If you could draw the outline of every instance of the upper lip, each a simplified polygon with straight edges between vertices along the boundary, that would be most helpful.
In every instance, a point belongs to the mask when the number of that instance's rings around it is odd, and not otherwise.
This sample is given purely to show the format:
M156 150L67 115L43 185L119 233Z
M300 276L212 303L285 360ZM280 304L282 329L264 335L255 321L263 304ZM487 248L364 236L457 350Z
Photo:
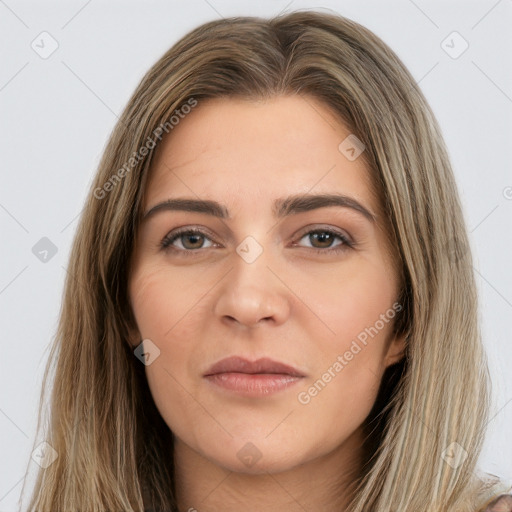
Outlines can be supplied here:
M204 376L214 375L215 374L237 372L235 373L258 374L285 374L304 378L304 374L297 369L289 365L267 358L261 358L255 361L250 361L244 358L237 356L231 356L223 359L212 365L206 372Z

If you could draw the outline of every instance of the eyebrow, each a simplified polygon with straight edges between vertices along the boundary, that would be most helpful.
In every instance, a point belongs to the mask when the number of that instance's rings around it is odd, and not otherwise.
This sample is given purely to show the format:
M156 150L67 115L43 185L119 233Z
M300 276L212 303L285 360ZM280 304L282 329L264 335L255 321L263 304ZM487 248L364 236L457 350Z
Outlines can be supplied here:
M371 222L376 222L376 216L368 209L352 197L340 194L308 194L306 195L297 195L276 199L273 204L272 212L275 218L283 218L288 216L321 208L335 206L349 208L361 214ZM167 211L184 211L200 213L223 219L231 219L228 209L224 205L212 200L206 200L186 198L173 198L159 203L152 207L142 215L142 221L144 221L158 212Z

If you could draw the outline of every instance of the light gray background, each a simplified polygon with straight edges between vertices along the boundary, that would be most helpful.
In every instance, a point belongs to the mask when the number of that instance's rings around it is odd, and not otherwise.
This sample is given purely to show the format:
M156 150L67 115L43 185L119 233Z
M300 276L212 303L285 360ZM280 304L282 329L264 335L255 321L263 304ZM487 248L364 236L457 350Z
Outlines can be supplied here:
M510 322L512 318L512 272L510 268L512 249L512 0L450 1L403 0L399 1L260 1L256 5L229 0L147 1L76 1L48 2L0 0L0 138L1 156L0 218L1 234L0 301L1 320L0 395L0 512L15 510L35 435L36 417L42 374L59 314L63 282L70 246L85 196L109 134L127 100L144 73L177 39L202 22L234 15L272 16L280 12L310 8L336 11L370 28L400 56L420 85L440 122L456 173L476 261L475 268L480 292L482 326L494 382L494 412L481 461L481 469L511 481L512 473L512 343ZM48 237L59 251L45 263L39 260L31 250L42 237ZM49 49L51 41L40 33L46 31L59 43L55 53L43 60L30 44ZM467 50L455 59L444 50L457 53L462 47L455 30L470 44Z

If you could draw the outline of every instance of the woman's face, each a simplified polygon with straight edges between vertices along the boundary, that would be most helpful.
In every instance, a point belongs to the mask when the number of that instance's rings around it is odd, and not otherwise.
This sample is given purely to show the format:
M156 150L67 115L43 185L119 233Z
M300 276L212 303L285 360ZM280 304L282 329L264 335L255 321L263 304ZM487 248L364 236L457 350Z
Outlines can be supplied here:
M258 102L221 98L201 103L177 124L158 148L145 194L144 213L150 212L142 221L132 261L128 291L139 331L134 334L134 346L145 340L144 351L152 354L144 368L156 407L176 437L177 445L229 470L250 473L285 470L341 450L353 452L361 446L361 426L373 406L385 368L402 357L403 341L392 336L392 324L401 307L397 302L399 284L378 199L371 193L370 177L356 141L325 105L310 97L286 96ZM239 362L212 369L213 364L233 356L252 362L264 358L294 368L286 370L270 363L250 367ZM338 202L322 199L322 195L339 196ZM178 230L199 232L177 235ZM180 198L188 203L170 203Z

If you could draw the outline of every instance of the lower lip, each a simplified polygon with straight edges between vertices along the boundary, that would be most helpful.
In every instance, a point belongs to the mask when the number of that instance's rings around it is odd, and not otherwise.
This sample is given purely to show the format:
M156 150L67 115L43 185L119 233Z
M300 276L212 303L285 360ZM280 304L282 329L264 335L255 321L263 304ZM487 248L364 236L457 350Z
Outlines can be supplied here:
M302 377L293 376L285 374L256 374L234 373L222 373L204 377L209 381L219 387L247 396L266 396L288 388L302 380Z

